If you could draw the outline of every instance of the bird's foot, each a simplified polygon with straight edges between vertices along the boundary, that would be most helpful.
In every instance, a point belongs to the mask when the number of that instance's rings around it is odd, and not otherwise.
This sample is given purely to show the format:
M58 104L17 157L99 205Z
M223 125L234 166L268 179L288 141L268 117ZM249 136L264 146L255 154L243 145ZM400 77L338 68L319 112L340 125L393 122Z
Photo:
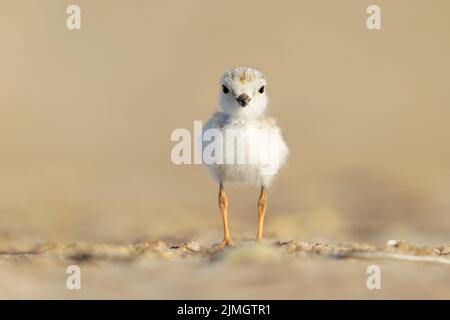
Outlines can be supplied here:
M227 247L235 245L234 244L234 242L230 239L224 239L221 243L216 245L217 248L223 249Z

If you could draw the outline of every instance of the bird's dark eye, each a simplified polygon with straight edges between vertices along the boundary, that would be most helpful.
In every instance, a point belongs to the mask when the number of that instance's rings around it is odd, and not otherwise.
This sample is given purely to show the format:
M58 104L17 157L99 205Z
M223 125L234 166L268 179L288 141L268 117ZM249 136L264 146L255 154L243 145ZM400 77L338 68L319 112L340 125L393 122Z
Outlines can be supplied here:
M263 92L264 94L265 87L266 86L263 86L257 91L262 94Z
M229 89L224 85L222 85L222 87L223 93L227 94L229 91Z

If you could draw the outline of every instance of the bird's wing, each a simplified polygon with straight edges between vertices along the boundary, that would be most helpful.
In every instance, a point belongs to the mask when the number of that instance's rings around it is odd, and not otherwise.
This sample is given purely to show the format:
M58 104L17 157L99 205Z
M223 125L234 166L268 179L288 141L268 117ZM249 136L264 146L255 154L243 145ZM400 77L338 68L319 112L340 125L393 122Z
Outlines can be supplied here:
M208 130L206 129L216 128L218 129L223 128L226 123L228 119L228 116L225 114L221 112L216 112L208 121L205 125L203 129L203 131Z

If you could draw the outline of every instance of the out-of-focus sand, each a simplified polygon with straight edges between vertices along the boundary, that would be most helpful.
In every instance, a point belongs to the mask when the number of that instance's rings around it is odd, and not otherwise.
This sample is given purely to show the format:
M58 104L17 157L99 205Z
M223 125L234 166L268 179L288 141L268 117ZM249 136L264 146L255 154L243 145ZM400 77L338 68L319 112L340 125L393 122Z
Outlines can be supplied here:
M261 243L244 242L232 248L202 247L196 242L190 241L183 244L169 245L162 241L141 242L125 245L82 243L67 245L42 245L25 252L5 252L0 255L0 260L4 276L0 279L3 289L0 298L65 298L116 299L120 298L187 299L247 299L374 298L412 298L417 299L450 298L448 289L450 257L450 246L422 247L406 242L392 240L385 246L354 244L329 244L299 241L276 242L268 241ZM73 263L81 267L81 291L64 289L66 278L62 271ZM374 273L367 267L377 265L381 271L381 289L368 290L368 276Z
M206 249L221 238L221 227L216 202L217 190L200 165L175 166L170 159L170 133L177 128L193 129L193 120L206 120L214 110L222 72L230 66L245 64L261 69L269 79L270 113L277 118L292 152L288 164L281 173L269 195L266 234L271 241L305 240L326 243L354 242L382 245L389 239L405 239L424 246L450 244L450 40L449 1L376 1L382 9L382 31L368 31L364 22L369 1L313 1L264 4L254 1L211 2L77 1L82 10L82 31L68 31L65 26L67 1L23 2L2 0L0 8L0 254L26 252L40 246L83 242L125 245L159 239L173 245L193 240ZM80 262L84 267L83 290L76 292L65 290L66 262L44 257L28 260L0 258L1 297L100 298L359 298L449 298L448 266L431 263L380 261L384 276L381 291L368 291L365 286L367 261L320 259L296 256L291 264L279 258L227 265L228 258L215 261L144 259L137 262L99 261ZM252 238L256 230L256 189L226 186L229 193L231 230L238 243Z

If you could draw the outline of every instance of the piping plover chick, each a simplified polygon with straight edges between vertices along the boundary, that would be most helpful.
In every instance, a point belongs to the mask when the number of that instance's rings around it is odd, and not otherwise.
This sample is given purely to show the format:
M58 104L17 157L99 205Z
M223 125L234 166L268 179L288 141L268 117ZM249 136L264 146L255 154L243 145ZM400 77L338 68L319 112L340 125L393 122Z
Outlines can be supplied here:
M274 119L265 115L268 103L266 92L266 80L260 71L248 67L237 67L226 71L221 80L220 95L217 113L212 116L203 128L202 141L203 160L212 176L219 186L218 201L224 229L224 239L220 246L224 247L233 243L229 229L227 216L228 212L228 202L223 183L232 182L243 183L260 187L260 192L257 204L258 216L257 240L262 240L264 219L266 211L267 195L266 189L271 185L273 179L280 168L285 162L288 155L288 148ZM205 159L209 153L213 159Z

